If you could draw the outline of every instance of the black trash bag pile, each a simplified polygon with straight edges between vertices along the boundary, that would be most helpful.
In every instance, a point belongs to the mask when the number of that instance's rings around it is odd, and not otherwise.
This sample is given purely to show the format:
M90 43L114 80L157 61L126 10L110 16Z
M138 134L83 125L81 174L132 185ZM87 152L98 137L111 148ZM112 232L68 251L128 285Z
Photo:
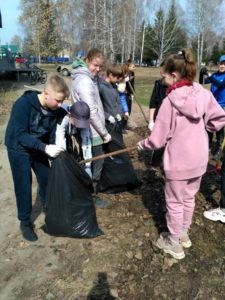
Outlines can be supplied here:
M98 192L111 193L117 193L126 191L131 190L140 186L140 181L138 180L132 165L132 163L128 153L127 152L111 157L105 158L102 172L100 181L98 185ZM106 154L111 152L120 150L127 147L124 144L121 127L119 123L114 124L107 124L107 129L109 133L110 133L112 137L112 141L104 145L104 150Z
M88 175L75 159L73 155L67 152L62 152L52 163L47 189L46 200L46 213L44 230L50 235L59 236L64 236L80 238L92 238L103 234L102 230L98 228L95 208L92 196L93 188L91 179Z

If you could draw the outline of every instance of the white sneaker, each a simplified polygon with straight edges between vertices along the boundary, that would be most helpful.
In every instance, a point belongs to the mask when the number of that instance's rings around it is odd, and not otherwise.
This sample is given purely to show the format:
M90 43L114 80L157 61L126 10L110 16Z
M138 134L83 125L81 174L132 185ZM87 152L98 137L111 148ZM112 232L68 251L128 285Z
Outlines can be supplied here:
M215 208L217 209L213 209L206 211L203 213L204 217L212 221L222 221L220 222L225 223L225 212L224 212L219 208Z
M188 235L189 234L187 234L183 235L180 239L180 243L183 247L184 248L190 248L192 245L192 243ZM169 236L169 232L162 232L161 235L164 238L168 238Z
M183 246L180 243L176 244L172 244L174 243L170 240L169 235L165 235L165 233L162 233L158 239L156 243L156 245L160 250L161 248L164 252L169 254L176 259L183 259L185 256L185 254L183 250Z
M187 235L183 235L180 239L180 243L182 244L183 248L190 248L192 245L192 243L188 235L186 234Z

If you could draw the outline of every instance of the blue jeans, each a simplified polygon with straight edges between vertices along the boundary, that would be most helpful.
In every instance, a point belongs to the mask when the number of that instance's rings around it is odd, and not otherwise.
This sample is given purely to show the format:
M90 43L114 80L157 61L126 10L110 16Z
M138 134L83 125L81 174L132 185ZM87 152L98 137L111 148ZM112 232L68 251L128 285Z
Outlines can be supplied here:
M38 190L39 196L43 204L45 204L45 198L47 185L50 166L47 156L41 153L30 154L26 152L12 150L8 148L8 156L13 178L14 183L14 187L16 198L18 217L19 221L26 221L30 220L32 209L32 168L36 176L38 184Z

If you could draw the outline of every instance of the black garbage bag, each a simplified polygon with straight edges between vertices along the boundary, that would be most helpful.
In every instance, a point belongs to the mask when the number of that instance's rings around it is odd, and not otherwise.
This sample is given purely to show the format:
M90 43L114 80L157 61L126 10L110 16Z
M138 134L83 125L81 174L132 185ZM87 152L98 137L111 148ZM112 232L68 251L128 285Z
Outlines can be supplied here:
M111 157L105 158L102 172L100 181L97 188L98 192L111 193L117 193L126 191L131 190L140 186L140 182L137 177L132 164L129 154L125 152L118 155ZM117 123L113 125L107 123L107 128L112 137L112 141L104 145L104 152L109 153L114 151L121 150L125 147L122 134L122 130L120 125L121 124Z
M48 233L55 236L64 236L80 238L90 238L99 236L104 233L98 227L95 208L92 196L93 187L92 186L92 180L76 160L73 155L67 152L62 152L52 163L47 189L46 198L46 213L44 230Z

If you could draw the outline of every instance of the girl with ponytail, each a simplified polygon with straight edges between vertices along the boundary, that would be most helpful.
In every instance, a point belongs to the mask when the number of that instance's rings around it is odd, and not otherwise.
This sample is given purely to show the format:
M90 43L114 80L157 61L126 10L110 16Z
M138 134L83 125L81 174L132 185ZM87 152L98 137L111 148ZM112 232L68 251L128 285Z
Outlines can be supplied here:
M165 182L165 194L167 209L166 217L168 232L163 232L157 241L157 246L165 252L177 259L181 259L185 257L184 248L189 248L192 244L188 234L192 221L195 204L195 195L198 191L200 186L202 176L206 171L208 160L208 137L207 130L212 132L217 131L225 125L225 112L218 104L211 92L207 90L195 81L197 67L193 55L189 49L184 49L180 52L169 56L161 63L161 75L164 83L168 85L167 94L158 113L153 130L150 136L138 143L138 150L147 149L154 150L165 147L163 162L166 179Z

